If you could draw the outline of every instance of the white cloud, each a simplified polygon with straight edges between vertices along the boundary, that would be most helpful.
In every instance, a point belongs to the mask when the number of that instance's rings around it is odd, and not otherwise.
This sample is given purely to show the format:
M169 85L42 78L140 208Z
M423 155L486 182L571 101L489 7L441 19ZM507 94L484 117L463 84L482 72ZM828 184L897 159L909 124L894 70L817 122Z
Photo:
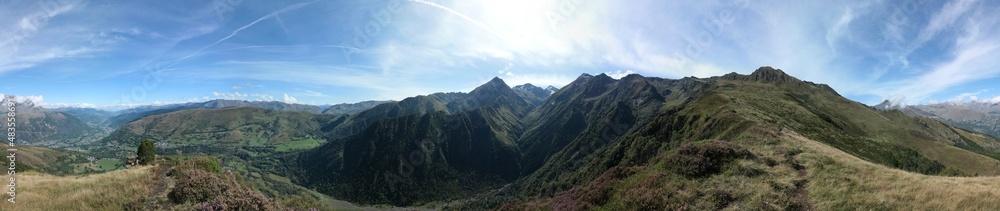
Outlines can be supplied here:
M40 95L33 95L35 96L30 95L26 96L22 95L14 95L14 102L20 104L27 103L31 102L30 103L36 106L46 106L46 103L44 101L44 97ZM0 93L0 101L6 101L11 96L5 95L7 94Z
M985 99L984 101L992 103L1000 103L1000 96L996 96L994 97L989 99Z
M498 71L498 75L502 76L504 75L508 76L512 76L514 75L511 69L513 67L513 63L508 62L506 66L502 69Z
M469 66L468 61L495 60L510 61L507 67L496 71L498 76L513 76L522 72L515 73L509 69L512 62L528 68L543 70L553 73L567 73L578 74L582 71L565 67L591 67L603 65L629 69L647 76L683 77L688 76L707 77L733 72L731 64L719 64L713 52L729 51L730 46L719 44L735 38L730 34L740 27L726 19L722 25L724 32L708 38L715 45L703 46L701 42L698 55L680 55L690 40L698 40L691 33L714 33L704 28L701 18L714 19L724 10L738 18L748 14L746 5L738 3L689 3L696 9L688 10L663 3L654 2L650 5L626 4L604 1L545 0L541 1L518 0L514 1L443 1L431 6L416 4L409 4L420 17L397 22L400 33L410 35L385 41L380 45L372 47L381 68L389 74L414 74L413 66L438 67L434 69L463 68ZM425 22L431 20L440 23L429 27ZM661 8L666 11L654 11L647 8ZM692 13L704 17L685 17ZM632 14L636 7L642 7L636 12L642 14ZM558 17L556 24L551 21L551 17ZM746 67L747 72L756 67Z
M978 95L990 91L987 89L983 89L975 92L962 93L953 98L953 102L961 103L966 101L966 99L970 99L972 101L977 101L978 99Z
M266 94L254 94L251 96L256 97L257 102L258 101L274 101L274 97L270 95Z
M283 95L283 101L286 103L293 103L293 104L298 102L299 101L295 98L291 96L290 96L286 93L284 94Z
M885 97L884 96L883 101L888 100L890 105L889 106L889 107L896 108L902 108L907 106L906 96L902 95L890 95L892 96Z
M605 74L612 78L617 79L619 79L631 74L633 74L635 73L631 70L627 70L623 72L622 70L618 70L615 72L605 72Z
M245 100L249 95L245 93L236 92L230 93L226 93L212 92L213 96L217 99L232 100Z
M99 108L99 107L93 104L87 103L47 103L42 107L49 108Z

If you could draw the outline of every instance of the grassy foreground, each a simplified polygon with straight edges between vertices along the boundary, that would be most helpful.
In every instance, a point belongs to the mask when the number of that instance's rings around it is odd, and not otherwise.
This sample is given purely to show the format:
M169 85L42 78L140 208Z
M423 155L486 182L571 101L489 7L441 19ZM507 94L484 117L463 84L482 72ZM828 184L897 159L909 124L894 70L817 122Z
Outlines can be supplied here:
M9 197L5 194L4 201L0 206L0 210L124 210L139 199L137 196L146 196L154 183L148 182L153 179L152 167L140 167L129 169L80 177L74 176L55 176L32 172L18 173L16 177L17 185L16 203L10 203L5 200Z
M744 148L753 155L738 157L727 163L719 163L719 171L691 177L676 173L671 167L676 165L668 158L678 154L668 153L645 166L617 167L606 172L594 180L551 196L522 201L515 199L501 205L500 210L628 210L632 209L649 210L1000 210L1000 176L956 177L927 175L900 170L864 160L823 143L802 136L791 130L758 128L739 139L727 143L739 154ZM716 146L706 142L698 142L703 146Z
M948 177L923 175L890 168L865 161L841 151L815 141L809 140L796 134L789 134L787 140L791 140L792 144L801 146L807 150L799 158L810 171L809 176L811 181L808 189L815 207L821 210L840 209L907 210L995 210L1000 209L1000 186L1000 176L980 177Z

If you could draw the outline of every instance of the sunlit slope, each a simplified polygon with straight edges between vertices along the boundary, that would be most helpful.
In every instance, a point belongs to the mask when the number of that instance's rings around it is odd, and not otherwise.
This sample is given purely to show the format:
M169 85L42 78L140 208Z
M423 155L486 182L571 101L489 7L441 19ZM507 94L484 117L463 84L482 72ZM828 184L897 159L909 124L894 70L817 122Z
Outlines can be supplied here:
M754 122L780 125L800 132L803 136L822 142L869 161L906 170L928 174L936 174L948 168L953 168L969 174L990 175L1000 174L1000 162L983 154L996 153L996 148L990 147L978 151L970 150L972 145L993 146L1000 142L995 139L963 133L958 133L956 129L931 119L910 117L899 111L879 111L859 103L841 97L831 90L825 90L810 86L800 86L805 83L786 75L778 70L769 73L760 71L754 74L771 74L796 82L776 83L758 83L743 77L732 75L722 76L736 80L719 80L713 94L718 95L718 102L744 118ZM922 157L938 163L929 162Z
M5 201L0 204L0 210L123 210L138 202L149 193L155 183L153 181L155 175L151 173L152 167L142 167L80 177L76 176L55 176L33 172L18 173L16 179L16 203L9 203Z
M978 177L951 177L923 175L890 168L865 161L839 150L793 133L781 134L791 145L804 148L804 152L796 158L809 170L808 177L810 181L808 188L814 207L821 210L840 209L867 209L882 210L886 209L905 210L995 210L1000 209L1000 186L1000 176Z

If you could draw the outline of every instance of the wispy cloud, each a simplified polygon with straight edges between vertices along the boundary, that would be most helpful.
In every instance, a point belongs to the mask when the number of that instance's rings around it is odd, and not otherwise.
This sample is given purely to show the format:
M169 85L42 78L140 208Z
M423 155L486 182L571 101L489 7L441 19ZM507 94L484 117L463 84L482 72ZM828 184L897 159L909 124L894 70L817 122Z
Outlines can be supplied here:
M931 18L927 26L922 29L913 45L917 47L921 46L929 40L938 35L941 31L951 27L959 20L959 18L969 13L969 10L976 6L977 0L957 0L945 4L943 8L935 14Z
M301 91L305 94L303 95L314 97L329 97L329 96L323 93L315 91L309 90L303 90Z
M565 85L582 73L606 73L619 77L632 72L646 76L676 78L688 76L707 77L733 72L748 73L760 66L774 66L804 80L827 83L849 98L868 103L890 98L910 104L953 98L988 86L968 87L972 84L1000 78L1000 37L1000 11L996 2L975 0L898 2L888 1L856 2L797 2L725 0L637 1L633 2L552 0L465 1L459 0L406 0L385 17L373 18L385 4L342 1L312 1L297 3L264 2L237 6L230 16L220 17L210 1L163 4L136 1L110 5L77 3L61 5L43 14L34 2L0 1L0 24L16 29L0 32L0 48L14 50L0 52L0 75L16 77L11 87L37 88L41 81L66 84L115 84L87 90L91 93L127 93L135 86L143 87L144 71L166 67L160 88L148 91L150 100L177 101L204 100L208 97L284 100L338 102L374 99L395 99L477 86L497 75L510 84ZM371 44L364 47L338 45L366 35ZM22 24L25 17L50 17L44 24ZM360 52L350 63L343 60L343 51ZM191 95L219 90L219 96ZM266 85L268 89L253 87L247 84ZM371 22L381 28L366 29ZM62 97L48 92L45 97Z
M949 52L950 59L933 66L931 70L911 79L905 79L900 83L904 84L894 92L909 95L911 102L916 103L927 100L934 95L951 88L971 82L993 78L1000 76L1000 61L994 58L1000 58L1000 39L992 35L1000 32L1000 23L996 20L1000 15L981 9L974 11L961 10L952 8L957 6L949 4L927 27L929 32L938 31L941 26L933 23L943 22L955 22L950 27L960 30L960 32L948 38L954 43ZM963 21L956 22L951 21L958 12L973 16Z
M234 30L230 34L191 53L186 56L181 57L175 60L171 63L164 68L168 69L187 59L197 55L203 51L227 40L237 35L242 31L255 25L262 21L272 18L275 18L279 15L283 13L301 8L318 1L312 1L294 4L272 12L251 22L248 24Z
M10 1L0 2L0 23L11 27L0 33L0 37L5 38L0 41L0 48L5 49L0 56L6 59L0 60L0 74L7 72L30 68L51 60L81 56L95 51L89 47L65 45L64 41L58 40L41 40L38 35L51 25L51 20L80 6L80 1L72 0L65 1L34 1L22 2Z
M448 7L443 6L439 4L422 0L407 0L411 2L415 2L435 7L462 18L474 24L480 28L487 31L501 39L504 37L487 25L481 22L462 13Z

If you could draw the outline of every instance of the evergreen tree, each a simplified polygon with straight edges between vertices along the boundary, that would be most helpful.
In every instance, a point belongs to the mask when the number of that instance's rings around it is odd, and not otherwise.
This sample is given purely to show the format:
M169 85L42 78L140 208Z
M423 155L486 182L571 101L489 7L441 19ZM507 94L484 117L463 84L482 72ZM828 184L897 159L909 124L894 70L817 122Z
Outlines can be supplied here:
M138 156L140 166L141 165L146 165L150 164L155 160L156 148L152 140L143 140L138 148L137 156Z

